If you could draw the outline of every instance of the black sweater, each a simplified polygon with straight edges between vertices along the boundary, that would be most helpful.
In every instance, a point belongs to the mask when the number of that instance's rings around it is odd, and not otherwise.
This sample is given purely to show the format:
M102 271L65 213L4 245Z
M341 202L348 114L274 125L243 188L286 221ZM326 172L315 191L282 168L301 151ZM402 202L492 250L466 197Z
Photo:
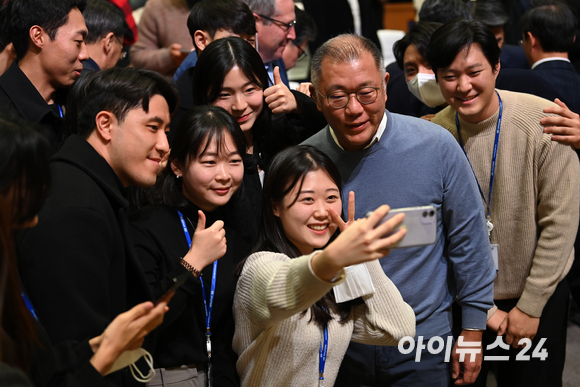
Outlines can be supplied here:
M187 271L178 260L188 252L189 247L176 209L168 206L147 206L131 216L130 228L138 255L147 276L152 292L157 295L161 294L173 277ZM169 305L170 310L165 316L163 324L158 328L158 340L153 354L155 367L166 368L192 364L207 364L205 336L206 328L204 306L200 280L192 275L176 293ZM237 356L232 348L234 325L232 312L233 298L237 281L235 273L237 264L249 253L249 245L232 229L226 225L227 252L218 262L217 277L213 310L211 322L212 360L215 386L240 386L235 366ZM198 222L197 207L190 203L186 208L180 208L192 237ZM213 267L211 264L201 271L209 303ZM219 211L205 214L207 228L223 215Z

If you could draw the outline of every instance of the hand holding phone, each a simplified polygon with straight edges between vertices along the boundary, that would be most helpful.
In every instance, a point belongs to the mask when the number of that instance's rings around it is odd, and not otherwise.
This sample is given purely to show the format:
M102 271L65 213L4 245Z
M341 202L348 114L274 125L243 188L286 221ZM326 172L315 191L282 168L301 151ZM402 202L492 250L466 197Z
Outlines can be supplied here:
M168 298L171 293L174 292L185 283L188 278L192 276L193 275L189 272L186 272L182 273L176 277L172 278L172 280L169 286L164 290L162 294L154 303L156 305L167 298Z
M428 206L410 207L390 210L386 216L378 224L382 224L397 214L402 212L405 213L405 218L399 227L393 231L393 233L402 228L407 230L406 235L397 243L390 248L414 247L428 245L435 243L437 234L437 210L433 205ZM368 217L372 212L369 212L366 217Z

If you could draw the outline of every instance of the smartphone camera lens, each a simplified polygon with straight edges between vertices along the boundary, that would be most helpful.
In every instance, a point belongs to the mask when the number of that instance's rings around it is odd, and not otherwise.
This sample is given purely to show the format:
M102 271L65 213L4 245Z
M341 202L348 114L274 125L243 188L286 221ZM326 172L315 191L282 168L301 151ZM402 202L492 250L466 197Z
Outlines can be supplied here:
M428 216L428 212L426 210L425 212L424 210L423 215L424 218Z
M429 212L429 216L432 216L430 217L434 216L434 210L432 210Z

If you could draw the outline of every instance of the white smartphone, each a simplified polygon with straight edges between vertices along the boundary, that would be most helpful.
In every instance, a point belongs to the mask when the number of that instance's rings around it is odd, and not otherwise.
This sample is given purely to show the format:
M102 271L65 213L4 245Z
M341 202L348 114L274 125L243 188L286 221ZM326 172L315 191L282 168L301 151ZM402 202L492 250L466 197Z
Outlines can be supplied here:
M390 219L397 214L402 212L405 213L405 218L399 227L391 233L385 236L385 237L404 227L407 231L406 235L396 244L392 248L414 247L428 245L435 243L437 235L437 210L433 205L426 206L412 207L396 209L391 209L387 215L378 223L381 224ZM366 217L371 216L372 212L368 212Z

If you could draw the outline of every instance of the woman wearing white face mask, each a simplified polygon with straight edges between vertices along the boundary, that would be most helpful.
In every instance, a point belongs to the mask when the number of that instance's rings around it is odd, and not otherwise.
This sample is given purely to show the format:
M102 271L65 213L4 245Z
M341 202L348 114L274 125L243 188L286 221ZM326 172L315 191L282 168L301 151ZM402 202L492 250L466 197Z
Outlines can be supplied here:
M447 105L441 93L433 72L429 66L425 58L426 50L431 36L435 30L442 25L438 23L417 22L401 40L397 41L393 47L393 51L397 60L399 67L403 69L408 89L417 99L431 109L429 114L422 116L422 118L429 119L437 112Z

